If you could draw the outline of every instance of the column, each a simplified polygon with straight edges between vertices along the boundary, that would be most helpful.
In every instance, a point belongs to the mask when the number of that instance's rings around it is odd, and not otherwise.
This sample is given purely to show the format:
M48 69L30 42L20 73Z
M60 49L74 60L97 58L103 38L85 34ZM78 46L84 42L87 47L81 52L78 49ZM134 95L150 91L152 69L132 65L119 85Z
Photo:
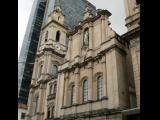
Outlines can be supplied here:
M64 93L65 91L64 96L64 106L65 106L69 105L67 103L67 99L68 95L67 97L68 89L68 83L69 79L68 76L68 72L67 75L65 77L65 89Z
M71 55L72 43L72 38L73 37L69 36L69 40L68 47L69 51L68 49L68 59L66 60L70 60L71 59Z
M38 74L38 69L37 71L38 67L38 61L36 57L34 65L33 73L31 81L31 85L37 84L36 83L36 82Z
M78 56L81 56L81 46L82 48L81 42L83 41L82 38L82 30L80 28L78 31L78 39L79 37L78 42L80 44L76 45L78 46Z
M48 56L48 60L47 69L47 74L51 74L50 73L52 66L51 64L52 60L52 53L50 52Z
M102 70L103 74L102 79L103 77L103 98L108 98L107 93L107 79L106 74L107 76L106 67L106 59L104 55L101 60Z
M39 90L39 94L38 107L37 111L38 113L42 113L43 98L44 99L45 99L44 92L45 87L44 89L45 85L42 83L41 82Z
M88 99L89 101L92 100L92 84L93 80L92 82L93 78L93 64L94 63L90 62L88 64L88 76L89 74L88 79Z
M44 80L45 78L45 76L47 68L47 60L48 52L45 51L44 56L44 62L42 70L42 74L41 77L42 75L41 79Z
M106 32L105 19L105 15L102 15L101 18L101 26L102 30L101 28L102 41L101 40L102 43L105 42L106 38Z
M32 80L35 80L36 79L37 71L38 62L37 57L35 60L34 67L33 71Z
M26 116L26 119L24 120L30 120L31 115L32 117L33 104L32 99L33 101L33 92L34 92L33 88L31 88L29 93L28 104L28 112Z
M89 24L89 49L92 50L93 48L93 23L91 21Z
M79 68L76 68L75 71L75 96L76 94L75 100L75 104L78 104L80 102L78 101L79 99L78 86L79 81L80 79L80 75Z

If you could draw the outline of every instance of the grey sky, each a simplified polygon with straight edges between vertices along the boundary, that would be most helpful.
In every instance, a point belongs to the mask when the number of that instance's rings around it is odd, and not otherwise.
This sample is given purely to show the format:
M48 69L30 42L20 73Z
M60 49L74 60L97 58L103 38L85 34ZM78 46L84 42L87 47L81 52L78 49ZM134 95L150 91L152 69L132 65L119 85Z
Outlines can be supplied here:
M122 34L126 32L127 30L125 26L125 15L124 4L124 0L87 0L90 2L94 5L95 5L98 10L98 8L102 9L106 9L109 10L112 14L112 16L110 18L111 26L117 33L121 35ZM28 20L32 5L34 0L18 0L18 58L19 56L20 51L24 36Z

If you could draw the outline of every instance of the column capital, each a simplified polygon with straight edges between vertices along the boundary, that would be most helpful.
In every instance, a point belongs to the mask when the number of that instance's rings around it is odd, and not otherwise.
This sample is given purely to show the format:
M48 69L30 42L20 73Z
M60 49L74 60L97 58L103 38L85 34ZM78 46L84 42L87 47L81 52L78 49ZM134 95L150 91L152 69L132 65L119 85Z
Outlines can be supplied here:
M93 23L91 22L89 22L89 27L93 27Z
M67 71L65 74L65 78L64 76L65 79L69 79L69 73Z
M101 15L101 20L105 20L105 15Z
M40 82L40 87L38 88L43 89L47 88L46 87L46 85L41 83Z
M34 91L34 89L32 88L30 88L30 93L33 93Z
M77 69L76 67L74 73L77 74L81 73L80 72L80 70L77 66Z
M106 61L105 55L104 57L103 55L100 61L101 63L105 63Z
M90 68L93 69L93 62L92 61L88 63L87 68L90 69Z
M35 63L39 61L37 60L40 58L36 57L35 59Z
M82 32L82 30L80 28L78 31L78 34L81 34Z
M69 41L72 41L72 36L69 36Z

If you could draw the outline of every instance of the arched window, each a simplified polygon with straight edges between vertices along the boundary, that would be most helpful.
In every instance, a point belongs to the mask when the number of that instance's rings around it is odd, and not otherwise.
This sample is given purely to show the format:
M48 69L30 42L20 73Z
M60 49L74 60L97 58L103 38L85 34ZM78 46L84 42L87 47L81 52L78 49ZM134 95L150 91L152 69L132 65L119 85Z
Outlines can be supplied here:
M35 99L35 115L37 113L38 109L38 98L39 100L38 95Z
M38 78L40 78L42 71L43 65L41 65L39 69L39 73Z
M75 93L75 85L72 85L71 92L71 104L72 106L75 102L75 96L76 98Z
M45 43L48 39L48 30L45 35Z
M57 65L53 65L52 71L52 75L57 75L58 71L58 66Z
M88 81L86 80L84 80L83 85L83 102L89 101L88 100Z
M50 94L52 94L52 90L53 86L51 85L50 84L49 93Z
M47 118L50 118L50 114L51 114L50 108L48 108L47 113Z
M97 79L97 98L98 100L102 98L103 93L103 89L102 76L98 76Z
M60 38L60 31L57 31L56 34L56 42L59 42Z

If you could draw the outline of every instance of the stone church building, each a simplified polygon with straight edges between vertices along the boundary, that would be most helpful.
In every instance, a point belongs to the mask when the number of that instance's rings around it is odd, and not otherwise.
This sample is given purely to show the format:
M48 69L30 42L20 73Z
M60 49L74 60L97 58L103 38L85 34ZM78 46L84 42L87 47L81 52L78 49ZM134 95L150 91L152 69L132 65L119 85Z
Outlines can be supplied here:
M125 0L126 20L126 25L128 29L127 33L126 33L121 36L116 33L110 26L109 18L112 14L107 10L97 9L97 15L93 16L89 7L86 7L83 20L75 28L71 30L64 26L64 22L65 16L64 16L60 6L56 6L54 10L50 15L47 24L43 26L33 72L28 102L28 113L25 118L25 120L122 120L124 115L132 114L132 111L137 111L139 115L140 103L140 38L139 34L140 28L139 21L140 23L140 4L138 0ZM140 120L138 117L132 120Z

